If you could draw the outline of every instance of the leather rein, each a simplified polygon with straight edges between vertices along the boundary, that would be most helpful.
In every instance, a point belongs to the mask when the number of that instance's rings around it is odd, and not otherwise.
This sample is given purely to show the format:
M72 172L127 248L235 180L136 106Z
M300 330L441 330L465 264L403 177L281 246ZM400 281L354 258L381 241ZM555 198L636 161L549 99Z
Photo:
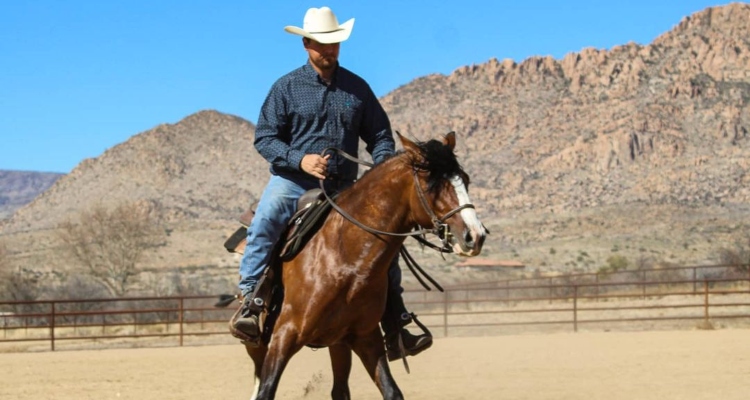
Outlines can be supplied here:
M413 173L414 182L417 193L423 208L431 218L433 228L429 229L424 228L405 233L383 231L364 225L337 205L324 189L324 179L319 179L320 187L326 199L337 212L350 222L371 234L404 237L412 237L424 245L443 253L453 253L453 249L448 245L452 237L449 226L445 221L462 210L476 207L469 203L460 205L439 218L429 205L418 178L418 171L414 168ZM403 245L400 252L410 270L426 290L431 290L415 271L415 268L440 291L444 291L442 287L428 275L424 271L416 262ZM372 169L375 164L353 157L339 148L328 148L321 152L321 156L330 151L334 152L348 160ZM428 233L434 234L440 238L443 247L435 245L423 238Z

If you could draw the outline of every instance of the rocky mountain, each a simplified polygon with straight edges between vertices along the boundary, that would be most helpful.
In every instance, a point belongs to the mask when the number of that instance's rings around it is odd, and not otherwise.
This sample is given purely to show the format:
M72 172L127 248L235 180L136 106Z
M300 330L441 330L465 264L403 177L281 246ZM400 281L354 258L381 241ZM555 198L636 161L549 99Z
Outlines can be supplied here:
M491 60L487 63L460 68L448 76L434 75L421 78L387 95L383 101L395 126L418 137L454 129L466 138L460 155L471 168L478 202L486 207L482 214L500 221L503 246L539 263L558 263L563 259L568 266L582 266L580 254L599 253L599 263L615 248L636 250L631 258L644 256L693 263L711 260L717 246L734 240L732 235L747 231L747 205L750 198L748 149L750 122L750 4L737 3L709 9L688 17L646 46L629 43L609 50L585 49L557 60L550 57L534 57L521 62ZM566 255L548 253L561 246L571 251ZM584 256L584 264L596 264Z
M29 231L52 228L78 211L94 205L115 205L125 201L138 201L150 204L163 220L173 223L202 219L206 220L227 218L243 211L262 188L269 174L267 165L251 146L255 127L247 120L213 111L204 111L191 115L176 124L165 124L133 136L127 141L109 149L97 158L84 160L65 177L27 207L20 210L5 226L6 231Z
M489 197L503 197L503 210L530 208L555 211L617 203L646 202L658 204L721 200L740 203L749 199L747 149L750 142L750 116L747 105L750 94L750 5L740 3L708 10L684 19L678 26L645 47L632 43L606 50L586 49L557 60L550 57L535 57L518 64L508 59L458 69L449 76L425 76L383 98L394 125L418 136L451 129L466 135L464 157L474 164L481 164L477 184L488 189ZM685 184L694 180L706 180L706 185ZM583 184L588 190L575 189Z
M29 203L36 197L53 185L56 180L60 178L63 174L53 173L22 171L0 170L0 220L9 218L16 210Z
M461 67L449 75L425 75L381 98L395 130L425 140L455 129L459 136L458 155L472 178L471 192L480 214L493 233L485 248L487 258L522 260L529 269L565 271L600 268L611 255L621 255L636 263L665 261L692 264L715 261L718 249L747 234L750 197L750 23L750 4L735 3L722 7L710 8L686 18L648 45L630 43L610 49L584 49L558 60L550 57L533 57L522 62L490 60L483 64ZM253 125L242 118L204 110L173 125L163 125L136 135L97 158L86 160L0 227L0 239L7 241L18 264L52 266L56 243L52 234L58 223L93 205L133 201L144 202L172 227L169 241L150 262L154 267L222 266L233 272L238 260L220 249L224 238L235 226L234 217L255 200L268 177L267 165L252 148ZM426 252L417 256L439 275L451 276L451 263Z

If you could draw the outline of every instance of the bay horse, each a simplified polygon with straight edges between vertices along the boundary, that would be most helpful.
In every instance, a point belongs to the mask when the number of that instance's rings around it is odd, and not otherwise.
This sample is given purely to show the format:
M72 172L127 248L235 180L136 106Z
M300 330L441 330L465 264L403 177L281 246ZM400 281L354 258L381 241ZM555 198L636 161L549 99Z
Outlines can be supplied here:
M386 306L389 267L405 239L403 235L417 227L428 228L440 233L444 245L460 255L475 256L480 253L487 231L479 220L468 195L469 176L463 171L454 153L456 139L453 131L439 140L415 143L397 133L404 149L368 171L354 184L340 193L335 199L336 205L358 223L354 223L339 212L331 212L311 239L293 259L284 262L280 271L283 296L270 337L258 344L246 344L246 349L255 365L255 390L252 400L273 399L283 372L289 361L304 346L329 348L334 380L331 394L333 399L350 399L348 380L354 351L385 399L403 399L402 394L390 372L379 324Z

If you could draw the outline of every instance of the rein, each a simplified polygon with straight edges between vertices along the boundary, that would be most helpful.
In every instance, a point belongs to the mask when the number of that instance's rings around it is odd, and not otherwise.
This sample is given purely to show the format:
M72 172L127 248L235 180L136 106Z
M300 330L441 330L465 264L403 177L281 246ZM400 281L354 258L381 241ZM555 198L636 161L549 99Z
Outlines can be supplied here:
M333 207L338 212L348 220L365 231L375 234L391 236L407 237L411 236L415 237L429 233L434 234L440 238L444 245L441 252L453 252L446 244L449 239L452 235L447 224L444 224L446 220L462 210L469 208L475 208L473 204L467 204L461 205L446 213L442 218L438 218L434 211L430 208L418 179L418 173L415 169L413 175L415 185L421 204L430 217L432 221L434 228L430 229L421 229L406 233L388 232L369 227L361 223L337 205L324 189L324 179L319 180L320 186L327 200ZM321 153L324 154L329 151L333 151L351 161L371 168L375 165L365 161L351 156L347 153L337 148L327 148Z
M428 233L439 234L439 229L421 229L406 233L402 233L382 231L365 225L361 223L337 205L331 197L327 193L324 188L324 180L320 180L320 186L327 201L331 204L333 208L349 221L364 230L371 233L379 235L396 236L403 237L424 235ZM453 251L446 247L446 252L451 252ZM427 213L433 214L429 208ZM455 213L451 213L452 216ZM420 193L421 189L419 189Z
M415 187L422 206L429 216L433 224L433 229L416 229L412 232L402 233L382 231L365 225L358 221L335 203L325 190L323 178L319 180L320 187L326 199L333 208L346 219L358 227L372 234L402 237L412 237L422 244L443 253L452 253L453 251L448 245L452 236L449 225L444 222L454 215L467 208L475 208L473 204L463 204L446 213L442 218L438 218L428 203L418 178L418 172L415 168L413 174ZM425 289L431 290L415 271L415 268L440 291L445 290L419 266L403 245L399 251L410 270ZM324 155L330 150L350 161L372 168L375 165L352 156L338 148L327 148L320 154ZM434 234L440 238L443 246L439 248L422 237L429 233Z

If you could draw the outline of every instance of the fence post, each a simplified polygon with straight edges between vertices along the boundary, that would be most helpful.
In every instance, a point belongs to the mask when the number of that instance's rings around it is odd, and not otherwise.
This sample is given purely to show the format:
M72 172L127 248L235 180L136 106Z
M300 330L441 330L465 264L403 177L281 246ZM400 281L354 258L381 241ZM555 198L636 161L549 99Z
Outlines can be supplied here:
M577 332L577 303L578 291L578 287L579 286L575 285L573 287L574 291L573 304L573 318L574 332Z
M708 280L704 278L704 321L707 325L709 321L709 293Z
M548 304L552 304L553 291L552 286L553 282L552 278L549 278L548 281L548 295L549 299L548 300Z
M180 298L179 301L179 345L183 347L183 335L184 305L184 298Z
M645 270L641 270L641 274L642 294L642 299L645 299L646 295L646 272Z
M697 267L694 267L692 268L693 272L693 286L694 294L697 294Z
M596 302L599 302L600 291L599 284L599 273L596 273L595 276L595 281L596 287L595 285L596 293Z
M55 308L55 304L54 300L51 304L50 328L51 350L55 352L55 313L56 315Z
M444 329L444 337L448 337L448 295L449 291L446 290L444 293L444 311L443 309L444 315L443 321Z

